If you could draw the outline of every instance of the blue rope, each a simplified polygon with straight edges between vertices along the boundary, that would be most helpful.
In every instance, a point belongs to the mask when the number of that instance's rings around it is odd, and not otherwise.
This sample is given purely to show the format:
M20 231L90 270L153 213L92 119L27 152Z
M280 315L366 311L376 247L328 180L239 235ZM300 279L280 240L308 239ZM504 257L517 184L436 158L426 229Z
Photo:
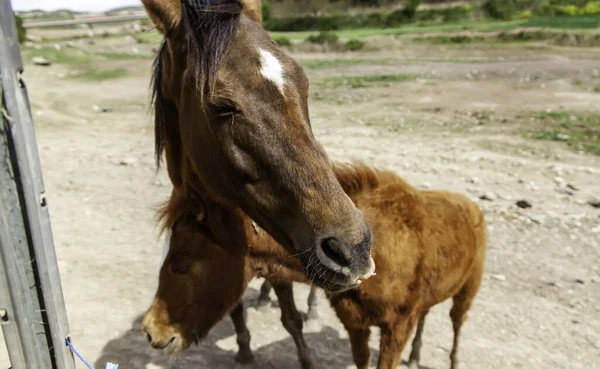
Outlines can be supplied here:
M88 369L94 369L77 351L72 344L69 337L67 337L66 342L66 343L74 354L86 365Z
M89 364L76 350L71 342L69 337L66 338L66 343L67 345L70 349L84 364L88 369L94 369L94 367ZM107 363L106 365L106 369L118 369L118 364Z

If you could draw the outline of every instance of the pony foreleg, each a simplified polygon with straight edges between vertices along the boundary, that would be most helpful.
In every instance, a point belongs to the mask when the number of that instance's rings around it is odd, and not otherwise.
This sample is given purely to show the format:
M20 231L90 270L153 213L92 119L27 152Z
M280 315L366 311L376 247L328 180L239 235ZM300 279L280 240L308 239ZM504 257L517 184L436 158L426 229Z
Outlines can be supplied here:
M429 311L427 310L421 313L417 327L416 333L412 343L412 348L409 359L408 365L409 369L418 369L420 360L420 352L422 345L422 336L424 328L425 319Z
M415 314L412 314L393 323L381 326L380 351L378 362L377 369L395 369L399 364L402 352L407 342L411 332L415 325L419 315Z
M254 361L254 357L250 345L250 341L251 337L246 325L244 314L244 306L241 300L236 307L231 311L230 316L233 322L237 338L237 342L239 349L235 357L235 362L246 364Z
M303 369L314 369L315 367L308 347L304 339L302 330L303 328L303 320L301 315L297 309L294 300L292 282L289 283L277 284L273 286L279 302L281 311L281 320L284 327L291 335L297 347L299 360Z
M350 327L346 326L346 330L348 331L350 340L352 353L354 362L358 369L368 369L370 365L370 349L368 344L370 335L370 328L367 326L360 328Z

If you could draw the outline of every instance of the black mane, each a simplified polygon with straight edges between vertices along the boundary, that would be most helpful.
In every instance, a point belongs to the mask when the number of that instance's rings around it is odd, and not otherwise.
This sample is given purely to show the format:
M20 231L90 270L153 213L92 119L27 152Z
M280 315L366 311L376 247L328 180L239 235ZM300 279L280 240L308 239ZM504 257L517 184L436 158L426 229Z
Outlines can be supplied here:
M151 104L154 108L155 118L155 157L157 168L159 168L161 159L165 144L166 130L167 129L165 117L168 109L169 101L164 96L162 82L162 73L163 67L162 62L166 47L166 41L162 41L161 45L157 53L153 62L153 71L151 81L151 92L152 90Z
M233 39L240 20L240 16L243 8L240 0L182 0L182 18L179 31L187 40L188 64L194 68L197 86L200 96L200 103L204 103L206 96L210 97L214 91L218 70L222 59ZM166 99L162 87L163 60L167 46L165 41L163 41L153 63L153 74L151 82L152 98L152 104L155 110L155 154L157 167L159 167L167 136L168 129L166 120L167 114L177 114L170 109L174 107L173 103Z

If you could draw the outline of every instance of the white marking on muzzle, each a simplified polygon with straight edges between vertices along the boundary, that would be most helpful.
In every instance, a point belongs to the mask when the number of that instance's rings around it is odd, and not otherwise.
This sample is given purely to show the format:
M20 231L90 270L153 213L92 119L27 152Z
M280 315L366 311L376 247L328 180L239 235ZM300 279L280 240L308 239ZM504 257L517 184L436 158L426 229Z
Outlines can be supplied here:
M284 70L282 65L278 59L270 52L263 49L259 48L261 67L261 74L268 80L274 83L282 94L284 94L285 87Z

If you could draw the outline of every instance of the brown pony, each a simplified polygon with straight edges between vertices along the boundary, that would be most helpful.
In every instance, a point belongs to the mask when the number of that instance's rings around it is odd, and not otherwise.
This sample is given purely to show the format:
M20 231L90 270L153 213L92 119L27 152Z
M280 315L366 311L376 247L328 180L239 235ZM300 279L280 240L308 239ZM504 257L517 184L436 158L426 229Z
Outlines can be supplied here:
M457 354L460 329L480 285L484 264L487 232L483 215L477 205L462 195L444 191L419 191L405 182L394 173L374 170L362 165L335 168L337 177L346 192L359 208L363 209L374 232L375 243L372 252L377 268L377 275L363 282L359 287L339 293L327 292L329 301L349 333L354 361L359 369L368 368L370 361L369 338L371 325L381 329L379 369L396 368L405 345L416 324L417 330L410 358L410 368L417 368L425 318L430 308L452 297L453 305L450 315L454 330L454 342L450 357L452 369L458 366ZM201 320L206 313L192 310L195 300L221 299L220 294L212 295L213 283L220 287L229 274L242 274L241 269L233 273L234 266L227 266L231 271L224 270L203 280L199 276L205 262L186 258L187 269L197 269L196 274L176 275L171 260L178 259L182 249L197 249L214 237L200 221L187 224L183 221L173 228L169 252L160 274L158 291L154 303L144 317L144 329L153 343L157 336L163 345L173 340L185 342L177 348L186 348L193 334L193 328L201 324L206 332L214 322ZM234 255L245 254L246 263L244 269L246 280L238 283L244 285L255 275L263 276L272 281L282 305L282 322L294 337L299 349L299 357L303 359L302 321L293 303L291 281L307 281L297 260L288 256L267 234L254 232L250 219L246 219L244 227L249 246L244 250L236 250ZM237 332L243 332L240 348L249 357L248 334L242 319L233 317ZM169 203L172 208L185 209L188 205L174 194ZM185 294L174 292L169 287L176 284L182 284L193 293ZM210 307L211 311L221 309L222 316L236 305ZM181 213L170 211L167 218L177 219ZM175 318L188 313L186 321ZM189 244L192 234L197 244ZM235 313L240 314L241 309L238 305ZM195 219L191 213L186 219ZM211 247L219 247L218 241ZM304 368L312 367L303 363Z
M175 188L180 188L197 175L212 200L232 209L239 208L253 219L291 253L297 256L316 284L333 291L341 291L356 286L359 278L371 268L370 248L372 235L363 213L355 207L336 180L329 158L312 133L307 106L308 81L301 66L282 51L261 26L260 7L256 1L220 0L142 0L147 13L165 38L155 59L152 89L155 114L155 144L157 164L165 151L169 176Z

